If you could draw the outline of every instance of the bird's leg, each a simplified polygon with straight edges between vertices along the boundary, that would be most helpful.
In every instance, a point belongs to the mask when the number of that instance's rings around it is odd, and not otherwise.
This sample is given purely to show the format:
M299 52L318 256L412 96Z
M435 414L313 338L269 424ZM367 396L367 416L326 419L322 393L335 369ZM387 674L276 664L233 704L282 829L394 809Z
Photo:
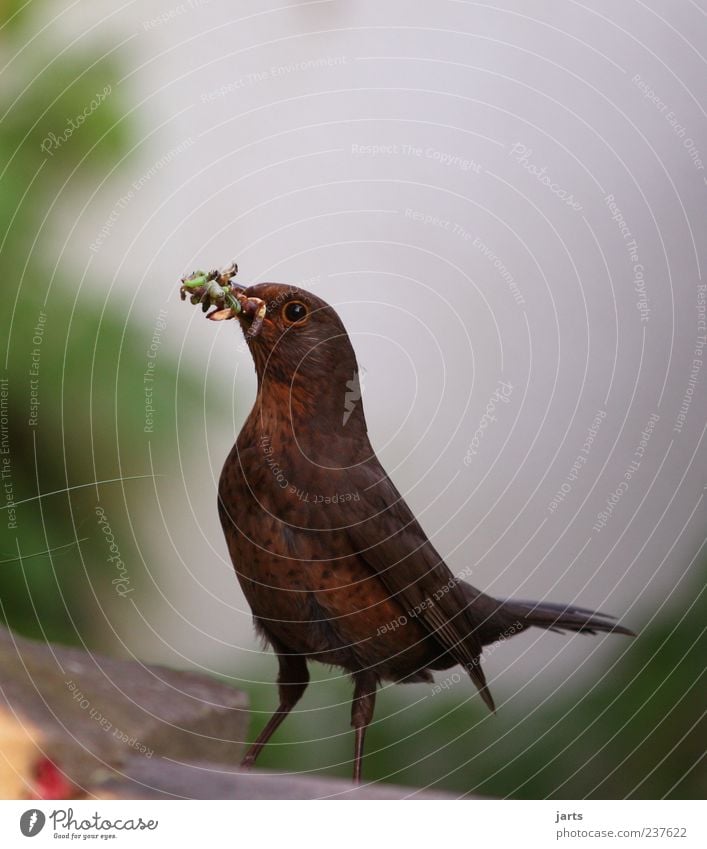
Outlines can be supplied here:
M262 749L279 726L302 696L309 682L309 676L306 661L302 655L278 653L279 669L278 679L279 699L278 707L245 755L241 763L241 769L247 769L253 766Z
M373 717L378 680L376 674L369 672L358 672L353 674L354 684L354 692L352 704L352 719L351 723L355 731L355 746L353 779L354 783L361 783L361 778L363 750L366 730Z

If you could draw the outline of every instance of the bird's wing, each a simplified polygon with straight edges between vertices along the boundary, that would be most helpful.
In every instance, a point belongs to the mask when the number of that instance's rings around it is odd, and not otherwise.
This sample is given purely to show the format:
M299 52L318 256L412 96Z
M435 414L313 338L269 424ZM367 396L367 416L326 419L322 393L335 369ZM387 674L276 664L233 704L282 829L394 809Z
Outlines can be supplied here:
M479 660L482 648L481 640L474 630L476 624L463 585L454 576L431 544L403 498L381 469L375 469L367 464L349 471L366 510L365 514L352 505L346 532L357 555L376 573L391 595L396 597L406 610L420 622L452 657L466 669L488 707L493 711L494 707Z

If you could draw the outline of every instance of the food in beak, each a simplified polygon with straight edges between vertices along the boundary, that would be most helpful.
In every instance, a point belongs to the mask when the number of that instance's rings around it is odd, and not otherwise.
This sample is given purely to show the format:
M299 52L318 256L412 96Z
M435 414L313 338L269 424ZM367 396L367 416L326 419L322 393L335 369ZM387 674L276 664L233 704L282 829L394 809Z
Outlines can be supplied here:
M206 316L209 320L216 321L229 320L239 316L250 320L250 326L245 333L249 337L257 336L262 328L267 306L263 299L245 296L245 288L231 282L237 271L237 265L233 263L222 272L215 270L209 272L197 271L181 279L180 297L184 301L189 294L191 304L201 304L205 313L212 307L216 308Z

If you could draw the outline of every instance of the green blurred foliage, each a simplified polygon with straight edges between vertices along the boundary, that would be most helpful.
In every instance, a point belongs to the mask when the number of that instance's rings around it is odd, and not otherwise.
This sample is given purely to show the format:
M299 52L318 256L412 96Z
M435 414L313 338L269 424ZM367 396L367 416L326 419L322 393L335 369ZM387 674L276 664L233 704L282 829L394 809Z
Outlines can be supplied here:
M42 39L36 19L41 3L5 7L4 16L12 22L0 31L0 43L9 62L0 96L0 263L4 289L0 359L0 378L8 381L3 436L3 498L0 503L0 617L23 634L72 643L112 646L109 608L116 603L116 568L107 562L109 551L94 508L101 501L124 563L141 564L144 584L144 553L134 533L133 521L153 487L146 439L143 380L155 317L147 316L143 327L133 315L125 319L126 304L108 298L101 280L74 280L57 258L51 231L54 198L70 176L71 187L102 178L133 136L116 84L120 72L116 61L70 49L63 51ZM160 352L153 406L163 411L173 410L177 368L166 352ZM51 133L58 139L109 85L111 91L58 147L44 143ZM157 446L174 446L175 422L160 418L151 441ZM32 388L39 402L36 427L29 424ZM140 585L141 573L131 566L131 587Z

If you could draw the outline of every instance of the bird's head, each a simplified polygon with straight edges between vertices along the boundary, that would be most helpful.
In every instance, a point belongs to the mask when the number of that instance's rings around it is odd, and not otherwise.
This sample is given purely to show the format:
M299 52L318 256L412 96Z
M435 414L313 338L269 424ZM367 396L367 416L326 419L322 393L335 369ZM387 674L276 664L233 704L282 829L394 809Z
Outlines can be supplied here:
M330 418L348 422L347 409L358 389L358 369L355 355L344 325L334 309L319 297L293 285L261 283L242 290L249 306L238 314L238 319L253 357L258 378L259 390L263 393L284 392L309 414L320 414L326 409ZM356 417L363 419L362 404L358 403L359 412ZM262 322L258 316L259 305Z

